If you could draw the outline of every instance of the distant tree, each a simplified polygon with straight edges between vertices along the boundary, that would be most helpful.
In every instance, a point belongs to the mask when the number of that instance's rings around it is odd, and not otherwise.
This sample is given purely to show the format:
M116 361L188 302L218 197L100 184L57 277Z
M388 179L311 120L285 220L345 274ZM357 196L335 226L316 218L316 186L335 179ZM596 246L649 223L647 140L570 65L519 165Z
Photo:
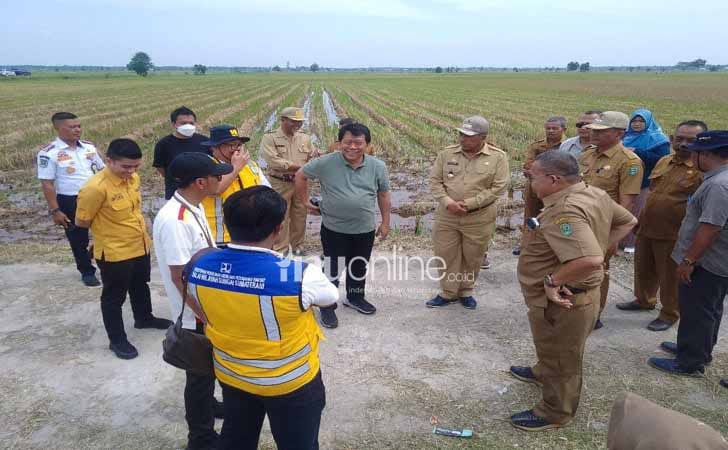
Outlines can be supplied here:
M707 68L710 72L716 72L720 70L721 68L721 66L717 65L708 65Z
M437 66L435 69L435 73L442 73L443 71L442 67L441 66Z
M579 71L582 72L586 72L590 71L590 63L588 62L586 62L579 65Z
M707 61L701 58L688 62L678 62L677 68L685 70L689 70L702 69L706 67Z
M574 71L578 70L580 66L578 62L576 61L572 61L567 64L567 71Z
M193 73L196 75L205 75L207 70L207 68L205 65L199 64L195 64L193 67Z
M317 72L320 68L318 64L316 63L312 63L310 67L310 71L315 72Z
M277 72L281 72L282 70L280 66L276 65L272 68L272 71Z
M150 56L144 52L137 52L126 66L129 71L133 71L141 76L147 76L148 72L154 67L152 62Z
M519 69L517 67L513 67L513 72L519 72Z

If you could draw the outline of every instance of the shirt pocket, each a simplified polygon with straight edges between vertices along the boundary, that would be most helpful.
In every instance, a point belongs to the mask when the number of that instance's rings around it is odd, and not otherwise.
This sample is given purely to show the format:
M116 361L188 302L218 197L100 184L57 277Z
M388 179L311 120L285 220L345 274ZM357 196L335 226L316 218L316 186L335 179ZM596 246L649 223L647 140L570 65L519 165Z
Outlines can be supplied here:
M115 218L122 219L130 215L133 206L133 202L128 197L124 197L110 202L110 207L112 211L112 214Z
M701 182L700 177L693 175L684 175L678 182L679 187L682 192L691 192L695 191Z

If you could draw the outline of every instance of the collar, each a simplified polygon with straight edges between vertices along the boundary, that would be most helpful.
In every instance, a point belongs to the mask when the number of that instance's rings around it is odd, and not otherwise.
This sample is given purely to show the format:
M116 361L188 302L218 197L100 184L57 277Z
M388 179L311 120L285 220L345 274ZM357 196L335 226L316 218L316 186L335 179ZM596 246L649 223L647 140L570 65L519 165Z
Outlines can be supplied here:
M182 205L183 205L194 213L198 214L202 213L199 207L199 205L195 206L190 203L177 191L175 191L172 198Z
M342 152L338 150L339 157L341 161L353 170L357 170L365 166L367 162L368 156L369 155L363 154L363 156L362 163L357 167L355 168L344 158Z
M240 244L229 243L227 246L232 249L239 250L251 251L255 252L273 254L271 255L277 256L281 258L285 257L281 254L273 250L260 247L240 245Z
M64 141L59 137L57 137L53 143L56 149L61 150L70 149L70 146ZM76 142L76 149L81 148L83 148L83 144L80 140Z
M127 183L133 180L134 174L129 180L125 180L121 178L115 174L107 167L105 167L102 171L105 175L105 177L109 179L115 186L119 186L123 184Z
M482 154L487 155L491 155L492 151L489 147L488 143L484 142L483 146L479 151L475 153L475 155ZM465 156L465 153L460 145L458 145L457 148L454 153L461 153Z
M580 182L566 188L552 194L548 196L543 199L544 207L550 206L554 204L559 200L569 194L580 191L586 189L586 185L584 182Z
M671 154L670 157L670 164L683 165L688 166L686 167L692 168L695 166L690 158L688 158L684 160L678 159L675 154Z
M718 168L717 168L705 173L704 178L704 179L708 180L707 179L724 172L728 171L728 164L725 164Z
M280 126L279 126L277 130L275 132L275 136L278 137L284 138L290 140L294 139L295 135L299 132L294 133L294 135L290 137L285 134Z

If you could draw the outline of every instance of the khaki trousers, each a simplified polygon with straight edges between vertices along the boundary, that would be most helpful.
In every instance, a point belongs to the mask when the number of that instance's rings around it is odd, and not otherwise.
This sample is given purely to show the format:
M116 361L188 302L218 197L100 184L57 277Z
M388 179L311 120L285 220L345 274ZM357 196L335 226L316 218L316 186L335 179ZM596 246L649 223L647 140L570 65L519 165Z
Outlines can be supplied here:
M495 231L496 205L492 205L464 216L457 216L450 213L443 207L439 207L436 214L433 236L435 256L443 259L445 268L440 274L441 296L446 299L455 300L461 297L471 296L478 276L482 259L488 248L489 243Z
M672 240L657 240L638 235L636 241L634 272L634 291L637 302L645 308L654 308L657 302L657 294L659 289L659 299L662 306L658 319L672 323L679 319L678 288L678 279L676 275L677 265L670 256L676 243Z
M281 233L278 239L274 245L274 250L280 252L285 252L289 250L289 245L292 250L297 250L301 248L305 237L307 209L306 205L301 203L294 194L294 183L280 180L271 177L269 180L272 188L284 198L287 204L287 208L282 227Z
M568 423L575 415L579 403L582 385L582 365L586 340L595 325L598 315L598 289L593 289L578 296L587 296L587 303L567 309L550 302L546 308L529 306L528 316L538 361L532 368L535 377L543 383L542 400L534 409L534 413L551 423L562 424Z
M614 254L608 251L604 257L604 275L602 283L600 287L600 299L599 318L606 305L608 296L610 276L609 272L610 266L610 261Z

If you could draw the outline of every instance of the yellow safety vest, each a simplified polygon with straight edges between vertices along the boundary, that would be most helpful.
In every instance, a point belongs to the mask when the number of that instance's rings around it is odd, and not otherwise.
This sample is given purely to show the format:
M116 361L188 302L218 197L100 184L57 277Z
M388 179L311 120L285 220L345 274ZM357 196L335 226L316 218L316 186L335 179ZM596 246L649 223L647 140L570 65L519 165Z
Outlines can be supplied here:
M208 222L213 233L213 238L217 244L229 243L231 239L228 231L224 224L223 215L223 204L228 197L239 190L260 184L260 169L255 162L249 161L247 165L240 171L237 177L221 195L209 196L205 198L202 202Z

